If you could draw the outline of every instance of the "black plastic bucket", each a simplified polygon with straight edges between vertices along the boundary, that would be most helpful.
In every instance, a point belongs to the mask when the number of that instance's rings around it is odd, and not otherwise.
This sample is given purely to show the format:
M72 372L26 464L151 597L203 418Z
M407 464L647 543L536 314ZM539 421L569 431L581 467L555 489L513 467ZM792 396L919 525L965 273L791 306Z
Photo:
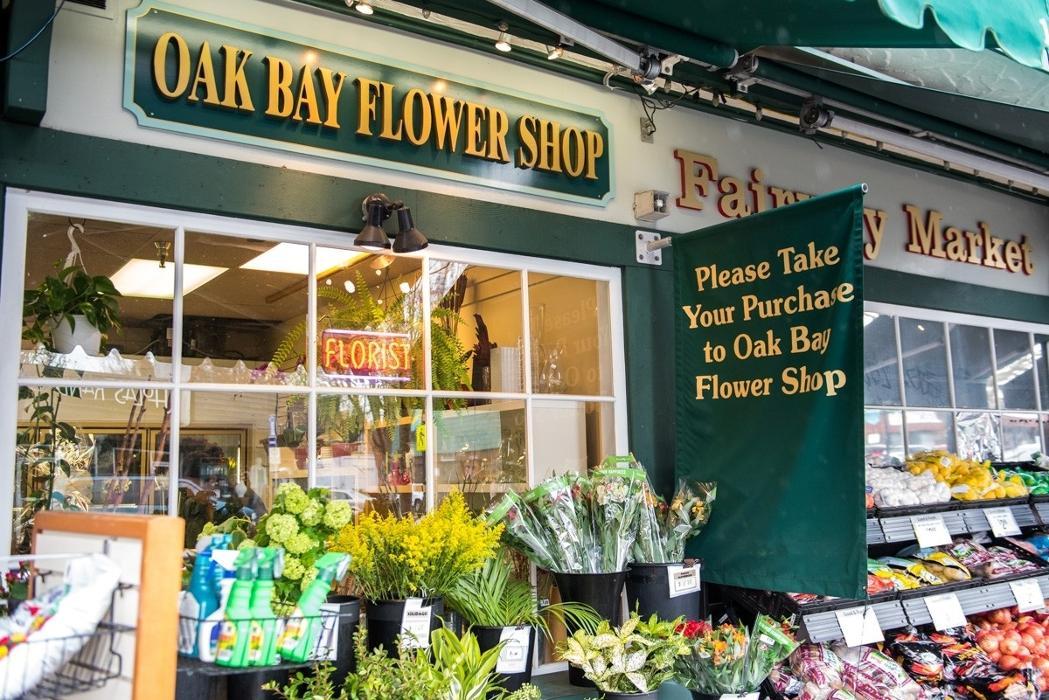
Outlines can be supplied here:
M269 682L275 682L280 686L285 686L289 681L292 672L288 669L274 668L261 668L243 673L232 674L227 677L227 689L228 697L240 700L273 700L273 693L262 690L262 685Z
M658 690L645 693L629 693L603 692L601 697L605 700L656 700L658 697Z
M501 688L508 692L514 692L530 681L532 676L534 649L536 641L536 630L529 627L529 640L526 651L525 671L517 673L502 673L498 674L505 680L501 683ZM502 627L494 627L474 626L470 629L477 639L479 647L482 653L494 648L499 644L504 629L513 629Z
M621 599L627 571L612 573L583 574L553 573L562 601L582 603L591 606L601 618L608 620L614 626L621 624ZM595 685L585 678L582 670L574 666L569 666L569 681L573 686L591 688ZM575 630L574 626L568 624L568 633L572 634Z
M631 564L626 579L626 588L629 611L637 610L638 614L644 618L654 614L662 620L673 620L682 616L689 620L702 620L702 590L681 594L675 597L671 596L670 580L668 567L674 564Z
M337 630L336 655L333 664L335 668L332 677L336 687L341 687L346 677L356 671L356 664L354 638L359 625L360 611L360 599L354 596L333 594L328 596L325 609L338 615L335 623Z
M382 645L391 657L397 657L398 651L396 639L400 635L404 610L406 601L402 600L367 601L366 623L368 634L368 648L373 650ZM422 605L432 607L432 612L430 626L431 633L441 626L441 618L444 614L444 607L443 598L424 598Z

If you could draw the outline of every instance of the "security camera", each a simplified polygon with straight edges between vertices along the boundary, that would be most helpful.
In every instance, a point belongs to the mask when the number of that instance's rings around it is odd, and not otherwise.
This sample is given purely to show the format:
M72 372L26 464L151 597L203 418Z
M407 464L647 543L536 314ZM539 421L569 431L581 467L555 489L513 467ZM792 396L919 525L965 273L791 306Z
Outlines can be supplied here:
M828 109L819 101L810 97L803 102L799 115L799 127L802 132L808 134L814 134L820 129L830 125L834 117L834 112Z

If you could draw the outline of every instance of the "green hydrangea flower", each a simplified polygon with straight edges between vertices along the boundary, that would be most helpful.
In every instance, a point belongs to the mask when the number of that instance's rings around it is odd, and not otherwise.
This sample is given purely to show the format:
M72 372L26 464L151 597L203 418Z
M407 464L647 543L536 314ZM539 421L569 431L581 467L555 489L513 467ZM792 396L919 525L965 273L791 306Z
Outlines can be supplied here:
M298 581L306 572L306 567L302 565L302 560L297 557L288 557L284 559L284 571L281 575L281 578L285 578L291 581Z
M316 568L311 567L302 577L300 584L300 589L304 591L309 585L312 581L316 579L317 573Z
M296 484L290 484L295 488L287 489L283 488L289 484L285 484L280 487L278 494L283 497L283 506L285 511L294 514L301 514L312 500ZM283 493L279 492L283 489Z
M346 501L331 501L326 505L324 516L324 524L328 527L334 530L339 530L348 524L352 519L353 513L350 504Z
M257 545L254 539L249 538L244 540L238 545L237 549L241 550L249 548L256 547Z
M272 542L279 543L284 543L294 536L298 533L298 523L294 515L276 513L268 516L265 529L266 533Z
M310 527L314 526L320 523L324 513L324 509L318 501L310 499L308 503L299 515L299 518L303 525Z
M302 554L307 552L316 547L317 543L314 539L304 532L299 532L285 542L285 548L292 554Z

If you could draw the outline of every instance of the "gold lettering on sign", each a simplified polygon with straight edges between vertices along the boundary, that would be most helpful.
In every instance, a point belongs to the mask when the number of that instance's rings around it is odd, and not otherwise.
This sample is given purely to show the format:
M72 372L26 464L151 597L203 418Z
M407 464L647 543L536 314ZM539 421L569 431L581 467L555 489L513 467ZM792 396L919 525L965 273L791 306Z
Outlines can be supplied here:
M701 211L705 208L702 198L708 196L708 186L710 182L718 177L718 167L716 159L712 157L680 149L676 149L673 156L680 162L681 184L681 195L676 200L679 207Z
M245 73L245 67L252 52L229 45L223 45L219 48L223 56L224 68L224 87L223 98L220 104L224 107L253 113L254 109Z
M190 56L188 44L181 36L173 32L167 32L159 37L155 46L153 54L153 80L156 88L166 99L176 99L182 95L188 87L190 78ZM170 87L166 69L168 49L173 42L176 50L176 76L174 88Z
M204 41L200 48L194 79L187 100L195 102L200 99L197 93L200 87L204 87L204 103L210 105L219 105L218 90L209 42Z
M271 56L266 56L264 60L268 69L268 96L265 114L269 116L280 117L287 117L291 115L294 105L291 84L293 77L291 64L286 60Z

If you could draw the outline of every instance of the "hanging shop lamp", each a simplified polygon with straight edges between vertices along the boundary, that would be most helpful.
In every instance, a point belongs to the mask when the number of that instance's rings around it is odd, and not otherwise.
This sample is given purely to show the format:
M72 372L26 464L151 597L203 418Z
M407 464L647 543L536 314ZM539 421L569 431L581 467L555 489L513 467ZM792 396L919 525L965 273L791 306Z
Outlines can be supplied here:
M428 241L424 234L415 227L409 207L401 206L397 211L399 230L393 244L393 252L400 253L416 252L428 247Z
M508 33L508 26L506 22L500 22L498 26L499 32L500 32L494 45L497 50L504 53L508 53L512 50L512 46L510 42L510 37Z
M383 222L389 215L389 206L384 195L372 195L365 200L366 214L366 223L354 240L354 245L360 247L369 249L382 250L390 248L390 243L388 235L382 227Z

